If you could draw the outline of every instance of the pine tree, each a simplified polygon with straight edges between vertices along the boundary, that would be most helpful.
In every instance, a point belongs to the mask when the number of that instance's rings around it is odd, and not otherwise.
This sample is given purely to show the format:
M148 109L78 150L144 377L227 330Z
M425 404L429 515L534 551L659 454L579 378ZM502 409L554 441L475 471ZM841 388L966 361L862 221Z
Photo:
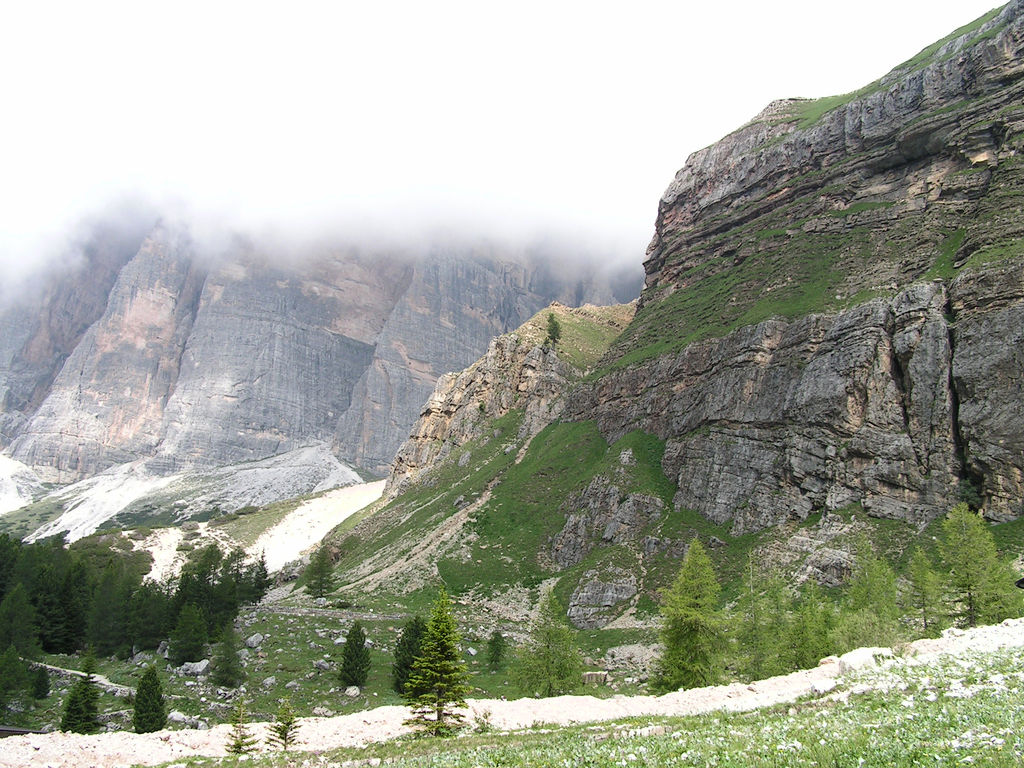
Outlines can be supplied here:
M1008 566L1000 561L992 533L980 515L972 511L965 502L954 506L942 523L943 536L940 542L940 550L947 574L948 591L954 602L952 617L961 624L971 627L979 624L994 623L1018 614L1022 602L1013 587L1013 576Z
M267 742L272 746L276 746L286 751L294 743L298 726L297 719L291 707L290 698L285 698L279 709L276 721L270 725L270 731Z
M136 691L132 722L135 733L147 733L161 730L166 725L167 714L162 692L161 684L155 668L150 665L143 675Z
M397 694L403 694L405 689L414 660L419 655L422 638L426 630L426 622L422 617L417 615L408 621L404 626L396 643L392 668L393 688Z
M93 675L95 671L95 661L91 654L85 658L83 665L84 676L79 678L72 687L65 703L60 730L87 734L98 732L101 727L98 717L98 707L99 693Z
M575 633L565 622L552 595L548 593L541 601L536 619L531 627L530 636L517 655L513 677L518 687L528 694L548 697L572 691L579 687L582 680L583 662L575 641Z
M688 548L676 580L664 596L662 604L662 627L661 634L664 650L656 669L654 684L660 691L671 691L686 687L698 687L716 683L720 675L719 667L723 648L723 623L718 606L720 588L710 560L699 540L694 538Z
M436 736L448 735L461 725L463 715L455 709L466 706L465 695L469 692L467 672L458 645L460 640L447 591L442 587L432 610L421 644L421 653L414 662L404 695L412 709L412 716L406 722Z
M321 545L313 555L304 573L308 590L315 598L323 598L333 589L333 566L329 550L326 545Z
M487 661L489 666L493 669L497 669L504 661L507 649L507 640L503 634L498 630L494 630L489 638L487 648Z
M355 621L347 634L346 639L342 647L339 674L339 679L342 685L361 687L365 685L371 665L371 661L369 649L366 644L366 635L359 620Z
M245 680L245 674L239 654L239 640L232 624L228 624L222 631L221 638L215 647L211 663L211 682L215 685L227 688L237 688Z
M247 568L243 580L244 587L240 593L240 599L245 603L258 603L266 594L272 583L266 563L265 552L261 551L260 557Z
M183 606L174 629L169 637L169 658L172 664L177 665L202 659L207 641L207 632L206 623L200 610L196 605L190 603Z
M907 600L907 613L917 622L923 637L936 637L942 626L942 584L939 575L933 570L930 560L921 548L916 548L912 555L908 568L909 586Z
M248 754L255 750L256 738L249 733L247 725L247 715L244 702L240 699L232 713L231 723L232 727L230 739L226 748L229 754L238 755Z
M129 606L131 594L131 582L124 572L123 566L118 563L111 563L103 572L96 586L88 615L86 636L88 644L101 656L127 651L130 647L128 627Z

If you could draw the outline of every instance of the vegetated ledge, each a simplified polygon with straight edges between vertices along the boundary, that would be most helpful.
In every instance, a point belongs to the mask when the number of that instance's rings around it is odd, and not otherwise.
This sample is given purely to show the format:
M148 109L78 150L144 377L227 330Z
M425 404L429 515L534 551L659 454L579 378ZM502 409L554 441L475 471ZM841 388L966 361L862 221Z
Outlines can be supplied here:
M1019 398L1019 361L1014 355L1024 342L1024 272L1016 260L962 273L948 286L940 280L912 285L891 298L877 298L835 315L810 314L793 320L769 319L626 368L609 370L578 385L562 418L595 420L608 441L638 428L666 440L663 470L678 486L674 507L696 510L715 523L731 522L734 533L760 529L819 510L859 503L873 515L923 524L944 512L958 500L961 483L969 481L982 496L986 516L998 521L1021 516L1024 407Z
M1019 699L1020 647L1024 646L1024 619L1010 619L999 625L963 630L947 630L942 638L916 641L894 652L886 648L859 649L810 669L749 684L734 684L676 692L657 697L645 696L600 699L584 696L565 696L549 699L469 700L469 722L504 733L450 741L422 740L387 744L409 733L406 707L389 706L334 718L299 718L295 753L336 750L331 759L416 761L443 749L449 765L476 765L476 748L522 748L521 763L557 745L563 727L582 738L580 746L603 765L617 764L620 750L605 754L618 741L631 750L645 743L654 752L647 764L660 764L661 757L677 760L698 750L723 750L718 731L744 728L745 720L733 720L730 714L756 710L764 712L743 751L755 765L757 757L748 751L763 748L766 757L784 755L789 765L816 757L817 742L803 734L827 729L830 740L841 738L862 750L863 725L853 714L861 707L870 707L875 729L922 727L904 716L916 705L942 711L968 704ZM220 725L206 731L185 730L140 734L118 732L88 736L60 733L18 736L5 740L0 767L45 763L55 768L77 768L86 753L91 763L105 768L123 764L128 756L137 765L155 765L185 758L205 757L215 766L225 757L232 726ZM942 740L915 744L914 755L962 757L966 733L944 733ZM1020 761L1022 748L1014 727L1006 737L968 738L973 754L997 757L1005 744ZM251 765L279 765L280 752L252 756ZM269 724L250 724L250 730L263 744ZM898 720L879 722L888 697ZM572 731L573 724L601 722L608 725ZM978 713L977 726L986 726L986 711ZM699 717L685 723L660 718ZM540 729L537 741L522 729ZM774 718L780 721L776 728L765 728ZM787 708L799 701L799 711ZM1013 707L1001 707L1011 717Z

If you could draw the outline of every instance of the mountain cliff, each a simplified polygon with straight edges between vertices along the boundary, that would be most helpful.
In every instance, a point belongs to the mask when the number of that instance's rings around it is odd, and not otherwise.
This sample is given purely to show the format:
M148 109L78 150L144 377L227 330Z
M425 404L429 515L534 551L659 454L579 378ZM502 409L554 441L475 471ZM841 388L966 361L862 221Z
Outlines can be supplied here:
M741 129L690 157L660 201L656 230L645 264L646 281L635 315L602 357L567 377L563 364L573 345L522 344L523 332L497 339L478 364L442 380L396 459L385 502L360 524L333 536L348 595L380 589L408 602L432 579L474 596L486 610L508 613L526 602L523 591L548 581L576 626L627 629L650 618L690 539L704 539L730 595L735 592L745 562L779 565L791 576L837 586L849 578L857 537L867 535L893 562L902 562L949 508L964 499L998 522L1021 519L1024 415L1020 399L1024 318L1024 154L1024 3L1017 1L984 16L856 93L826 99L777 101Z
M859 502L874 515L924 522L942 513L961 491L979 493L987 516L1003 520L1021 515L1024 413L1019 396L1024 295L1021 269L1024 184L1024 11L1015 1L936 44L859 92L820 101L778 101L737 132L690 157L661 200L637 317L606 358L604 375L574 394L567 418L595 418L608 439L638 428L666 439L664 471L679 483L674 506L693 509L739 533Z
M239 236L217 248L194 238L184 226L150 222L129 227L95 227L73 268L52 274L35 295L7 299L0 313L0 434L5 452L47 482L67 484L132 464L131 475L149 478L257 461L318 445L328 445L338 458L373 473L383 473L441 373L464 367L486 350L491 337L518 326L551 300L610 302L621 281L572 267L573 258L547 248L505 248L484 244L431 246L417 252L325 244L288 256Z

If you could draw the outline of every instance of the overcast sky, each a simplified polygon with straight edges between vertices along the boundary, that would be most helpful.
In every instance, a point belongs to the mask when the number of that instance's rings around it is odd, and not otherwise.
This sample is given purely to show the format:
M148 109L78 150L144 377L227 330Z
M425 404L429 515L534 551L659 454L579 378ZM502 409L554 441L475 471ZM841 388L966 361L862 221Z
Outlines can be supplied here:
M459 231L533 234L541 229L576 234L641 260L652 231L659 196L688 155L741 125L776 97L831 95L856 89L996 5L990 0L863 0L857 4L799 0L772 2L531 2L443 2L301 2L108 2L18 2L6 3L0 26L0 264L8 276L52 252L71 222L110 199L133 195L239 226L281 225L298 231L330 225L342 229L364 222L404 232L436 223Z

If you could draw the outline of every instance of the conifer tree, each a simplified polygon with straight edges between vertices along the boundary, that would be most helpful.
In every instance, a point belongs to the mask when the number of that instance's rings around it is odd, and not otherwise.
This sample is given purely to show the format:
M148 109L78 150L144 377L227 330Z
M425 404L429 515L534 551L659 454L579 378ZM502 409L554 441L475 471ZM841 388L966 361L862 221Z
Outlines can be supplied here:
M789 624L793 610L793 599L778 573L770 573L763 577L757 577L752 566L748 567L747 581L737 607L738 619L735 633L739 655L739 665L747 679L758 680L789 671L791 662L784 640L789 631Z
M548 593L541 601L536 619L531 627L530 636L517 655L513 677L518 687L528 694L548 697L573 691L581 684L583 667L582 658L576 644L575 633L565 622L552 595Z
M79 678L73 685L66 700L60 726L60 730L87 734L98 732L101 727L98 717L98 707L99 693L93 675L95 671L95 660L90 653L84 660L83 667L84 676Z
M369 649L366 644L366 636L361 624L357 619L353 624L347 634L343 645L339 673L339 679L342 685L361 687L365 685L371 665L371 661Z
M493 669L498 668L505 659L507 648L507 638L497 629L492 632L489 638L487 648L487 661L489 666Z
M285 751L294 743L298 726L296 717L292 709L290 699L286 697L280 706L276 721L270 725L268 740L271 746L276 746Z
M174 629L169 637L169 658L172 664L177 665L202 659L207 641L207 634L206 623L200 610L196 605L190 603L183 606Z
M404 695L412 709L412 716L406 722L417 727L434 736L448 735L461 725L464 716L456 710L466 706L465 695L469 692L467 672L458 645L460 640L447 591L441 588L432 610L421 644L421 652L414 662Z
M48 698L50 694L50 680L48 670L41 665L36 667L32 675L32 695L35 700L40 700Z
M326 545L321 545L313 555L304 573L308 591L316 598L323 598L333 589L333 566L329 550Z
M717 682L720 675L720 661L723 652L724 628L718 604L720 588L709 557L697 538L691 541L675 581L663 597L661 638L664 646L664 651L657 665L654 681L656 688L665 691L709 685Z
M16 649L10 644L4 653L0 655L0 711L8 710L12 703L20 699L28 683L28 672Z
M549 312L547 318L546 335L543 346L549 348L556 346L561 337L561 326L553 312Z
M1021 602L1013 587L1013 576L1008 566L1000 561L992 533L980 515L970 509L966 503L959 503L952 509L942 523L942 536L940 550L946 570L948 590L954 602L952 616L960 624L971 627L981 624L997 622L1019 614Z
M227 688L237 688L245 680L245 674L239 654L239 640L233 624L229 624L223 629L220 640L215 647L211 663L211 682L215 685Z
M909 585L907 599L907 613L917 624L924 637L936 637L942 626L942 587L941 578L933 569L929 558L919 546L913 551L908 570Z
M29 598L28 592L22 583L18 582L6 595L0 605L0 648L14 647L21 656L33 659L39 652L36 630L36 615Z
M414 660L419 655L422 638L426 630L426 621L418 614L408 621L404 626L396 643L392 668L393 688L397 694L403 694L405 689Z
M892 646L899 640L902 633L900 621L898 592L895 572L886 560L875 553L867 537L861 537L856 544L856 562L839 617L831 636L835 652L843 652L857 647L870 646Z
M250 734L247 726L248 720L244 702L240 699L232 713L231 723L232 727L230 739L226 748L228 753L239 756L251 753L255 748L257 739Z
M166 724L167 714L162 691L162 687L156 670L153 666L149 666L143 675L136 691L132 722L135 733L147 733L161 730Z
M790 669L805 669L815 667L821 659L830 654L833 648L834 609L826 601L821 588L815 580L809 578L802 586L795 604L790 624L790 630L786 637L786 644L789 650Z

